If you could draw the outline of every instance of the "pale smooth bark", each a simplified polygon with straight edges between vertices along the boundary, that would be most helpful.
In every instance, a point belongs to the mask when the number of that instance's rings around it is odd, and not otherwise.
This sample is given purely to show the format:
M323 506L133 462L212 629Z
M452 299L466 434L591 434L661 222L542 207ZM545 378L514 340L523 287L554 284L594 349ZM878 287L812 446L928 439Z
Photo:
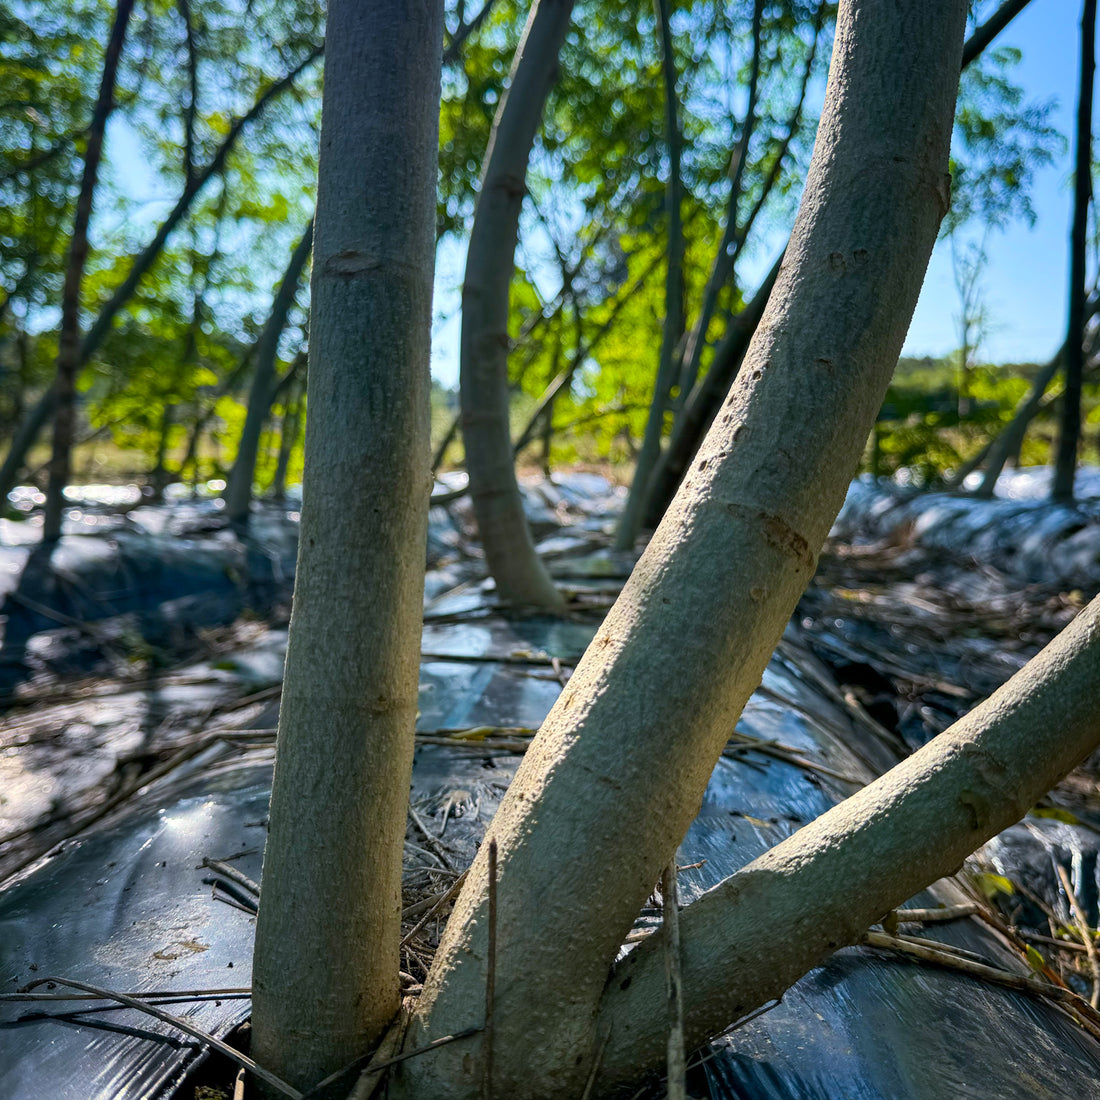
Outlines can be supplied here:
M574 0L535 0L513 63L509 87L494 121L469 245L462 296L462 325L460 347L461 425L472 501L487 562L502 601L556 609L564 603L534 549L515 475L509 422L508 353L509 294L528 160L542 116L545 101L556 76L558 52L568 29Z
M687 1041L690 1048L777 996L839 947L856 943L867 928L929 884L956 871L971 852L1017 820L1100 743L1100 711L1096 706L1096 687L1100 680L1100 602L1097 598L1055 640L987 700L888 773L808 825L699 898L679 916ZM633 1079L636 1066L662 1055L667 1031L661 1018L665 1000L663 933L646 940L614 970L601 1006L599 1028L610 1037L601 1064L599 1092Z
M398 0L331 0L322 119L310 345L310 396L299 551L253 970L253 1055L297 1088L307 1088L370 1048L398 1009L401 869L416 710L429 476L429 344L434 248L442 3Z
M277 385L276 364L279 341L286 326L288 314L298 292L300 280L312 248L313 223L311 219L293 251L274 297L271 310L257 343L256 363L237 455L229 475L224 495L226 516L232 524L247 525L252 499L252 490L261 434L275 396Z
M838 511L897 360L949 193L948 154L966 11L965 0L929 6L919 0L852 0L841 5L826 101L804 195L779 278L737 381L668 514L522 763L488 833L499 849L493 1089L497 1095L579 1096L593 1056L594 1021L612 960L642 905L697 812L711 771L816 565L817 554ZM411 1023L407 1049L480 1022L486 970L487 871L485 855L479 855L454 910ZM478 1087L479 1040L475 1037L403 1063L404 1095L471 1096Z

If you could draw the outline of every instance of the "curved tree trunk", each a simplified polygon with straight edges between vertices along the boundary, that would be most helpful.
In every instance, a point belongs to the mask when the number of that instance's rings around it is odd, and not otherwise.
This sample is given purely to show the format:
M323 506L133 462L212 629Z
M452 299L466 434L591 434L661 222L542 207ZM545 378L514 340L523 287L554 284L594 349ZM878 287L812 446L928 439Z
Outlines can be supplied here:
M956 871L969 854L1017 820L1100 743L1100 719L1095 706L1095 684L1100 681L1100 601L1096 600L1025 668L952 727L875 782L821 816L703 895L680 915L681 961L689 1049L776 997L839 947L859 942L868 928L926 886ZM615 969L600 1007L600 1032L610 1036L601 1064L598 1093L635 1079L637 1064L657 1061L665 1044L665 935L650 936Z
M82 182L77 201L72 239L62 294L62 311L55 379L52 389L54 412L53 455L50 463L43 533L44 542L60 538L64 503L63 492L69 480L75 423L76 376L80 363L80 322L81 290L88 251L88 231L107 121L115 105L114 94L119 63L134 0L119 0L105 54L100 86L87 136Z
M253 1055L298 1088L306 1089L370 1048L398 1009L401 869L416 712L429 478L429 363L443 4L380 0L331 0L322 118L310 351L310 397L300 542L253 970Z
M460 349L460 386L462 430L470 488L482 544L502 601L557 609L563 601L535 552L515 474L509 421L508 356L509 295L528 160L542 116L544 104L556 74L558 53L568 28L574 0L535 0L513 63L510 85L494 121L469 245L462 296L462 325Z
M295 248L275 294L271 311L257 343L256 362L244 424L235 461L229 475L224 496L227 517L231 523L246 527L252 499L252 490L261 434L275 396L277 383L276 364L279 341L298 290L301 277L312 248L313 224L312 218Z
M697 811L711 771L816 565L817 553L835 519L897 361L935 237L949 202L948 153L967 5L964 0L929 6L921 0L851 0L841 4L826 101L803 199L777 284L733 389L670 510L526 756L487 834L499 850L492 1089L495 1095L579 1096L595 1055L595 1018L613 960L630 926ZM415 1011L407 1042L408 1049L482 1021L487 960L488 842L471 868ZM480 1086L480 1039L475 1037L403 1063L405 1095L471 1097Z

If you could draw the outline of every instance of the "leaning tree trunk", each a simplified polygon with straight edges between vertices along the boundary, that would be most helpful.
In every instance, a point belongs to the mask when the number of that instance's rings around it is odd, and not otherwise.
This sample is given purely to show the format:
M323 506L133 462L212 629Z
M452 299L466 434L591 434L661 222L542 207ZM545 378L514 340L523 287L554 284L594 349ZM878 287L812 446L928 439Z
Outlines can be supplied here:
M63 492L70 476L75 417L76 377L80 362L80 301L84 270L88 253L88 231L107 121L115 105L114 98L117 74L128 24L133 7L133 0L119 0L106 50L98 96L86 137L83 177L77 201L73 232L62 294L62 311L55 379L52 390L54 414L53 455L50 463L43 533L44 542L60 538L64 503Z
M940 222L949 205L948 155L967 4L962 0L929 6L921 0L851 0L841 5L825 105L803 199L777 283L733 390L662 524L526 756L487 834L498 850L492 1091L497 1095L580 1095L596 1055L594 1021L612 962L639 910L698 809L711 771L816 565L817 554L838 512L900 352ZM488 842L475 861L444 935L408 1033L407 1049L481 1022L488 956ZM469 1098L480 1086L482 1039L477 1036L402 1063L405 1095Z
M398 1009L401 869L418 691L419 643L429 491L429 355L434 246L442 3L412 4L395 0L330 0L323 100L310 345L310 395L299 553L253 969L253 1053L260 1062L303 1090L368 1049Z
M1100 680L1100 597L1054 641L984 703L881 778L821 816L700 897L680 916L681 962L688 1049L770 1001L840 947L859 942L870 925L936 880L954 873L970 853L1017 820L1100 743L1100 716L1095 705L1095 686ZM660 1059L668 1031L664 1021L666 936L650 936L614 970L601 1003L598 1029L610 1037L601 1059L598 1094L636 1079L636 1066Z
M509 295L528 160L542 116L544 104L555 77L560 46L568 29L573 0L535 0L513 63L510 85L493 124L469 247L462 296L462 327L460 347L460 387L462 430L471 495L482 544L502 601L557 609L563 601L535 552L515 474L509 421L508 354Z
M1051 499L1067 503L1073 500L1081 421L1081 406L1084 359L1083 344L1086 289L1085 284L1088 209L1092 196L1091 173L1091 139L1093 91L1095 64L1096 0L1085 0L1081 25L1081 65L1076 140L1074 212L1070 246L1070 278L1067 335L1065 349L1065 385L1062 398L1062 412L1051 492Z
M224 496L227 519L232 523L246 527L252 500L252 490L261 434L273 401L277 384L276 365L279 340L286 326L288 314L296 296L300 280L312 247L313 223L312 218L295 248L274 297L272 307L257 344L256 363L249 397L245 422L239 443L237 455L229 475Z
M997 482L1004 467L1011 456L1018 454L1030 424L1040 409L1047 390L1064 361L1066 345L1042 368L1036 377L1028 394L1019 405L1012 418L989 448L984 458L984 474L981 482L973 496L984 499L991 499L994 495ZM960 484L967 474L961 471L956 483Z

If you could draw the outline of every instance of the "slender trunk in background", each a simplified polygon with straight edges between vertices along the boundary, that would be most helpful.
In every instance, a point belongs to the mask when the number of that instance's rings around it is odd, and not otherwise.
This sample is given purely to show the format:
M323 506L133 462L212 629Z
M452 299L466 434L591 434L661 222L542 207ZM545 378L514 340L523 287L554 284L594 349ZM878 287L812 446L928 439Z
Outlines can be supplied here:
M433 476L442 465L448 449L458 436L460 424L460 414L456 414L452 419L448 428L432 456L431 469Z
M746 112L739 141L731 160L730 177L731 181L725 228L704 291L700 312L687 338L680 373L680 390L676 402L677 411L681 410L695 386L701 364L701 357L707 342L707 333L717 305L719 294L729 281L735 262L735 240L738 235L738 210L750 143L757 121L757 103L763 42L762 37L763 0L754 0L752 23L753 49Z
M460 387L462 430L471 495L488 566L503 602L557 609L564 602L536 554L515 475L509 417L508 356L509 297L528 160L557 69L558 52L568 29L574 0L535 0L513 63L510 84L493 123L469 246L462 295L462 325L460 351Z
M984 458L984 473L982 481L973 495L982 499L992 499L1000 475L1011 456L1019 452L1028 427L1042 406L1044 395L1064 361L1066 348L1065 344L1037 375L1027 396L1021 401L1012 418L989 448ZM960 469L956 484L960 484L970 471Z
M443 6L441 0L330 0L323 102L310 340L309 405L299 551L253 967L253 1057L303 1091L371 1048L398 1009L401 872L416 713L429 492L429 370Z
M256 349L253 344L245 353L239 362L219 386L207 408L198 412L190 433L186 450L179 469L181 480L185 480L188 467L191 466L191 479L193 488L197 483L199 466L197 453L201 438L206 427L213 418L220 398L237 391L237 386L251 362Z
M676 351L684 328L683 282L684 241L681 214L682 193L681 174L681 137L679 125L675 62L669 18L670 0L653 0L661 37L662 63L665 91L665 120L669 159L669 177L666 189L666 211L668 219L668 241L665 292L665 313L661 344L652 400L629 495L616 532L614 548L619 551L632 548L640 530L645 489L659 455L664 423L677 368Z
M155 503L162 503L168 479L166 464L169 438L174 421L174 405L165 399L162 411L157 450L153 467L149 476L150 502Z
M644 491L643 523L645 527L655 528L668 507L686 470L737 376L754 333L762 317L783 262L780 256L748 305L731 322L724 336L715 349L713 361L705 377L696 385L676 419L667 445L655 465Z
M302 395L305 389L300 382L292 385L286 400L286 410L282 419L279 452L272 487L272 498L280 503L286 498L286 482L290 458L297 443L300 433Z
M60 537L64 502L63 491L69 480L75 420L75 396L76 378L80 363L80 305L82 282L89 249L88 232L107 121L115 105L114 96L119 63L134 0L119 0L106 50L98 96L87 133L82 182L76 206L73 232L62 294L61 323L53 394L54 416L53 454L50 465L43 531L43 541L53 541Z
M299 287L300 280L312 248L313 224L312 218L295 248L275 294L270 314L257 341L256 362L247 408L246 418L239 443L237 455L229 475L224 495L226 515L230 522L242 527L247 526L261 434L274 398L277 381L276 370L278 346Z
M929 5L923 0L849 0L841 3L825 104L802 202L777 282L738 379L662 524L527 753L485 837L496 842L498 856L492 1095L579 1096L596 1055L597 1014L610 969L627 932L698 811L710 774L815 568L818 554L846 494L902 347L940 222L949 207L948 157L967 6L966 0ZM488 843L483 843L448 923L407 1034L407 1050L480 1022L487 967ZM479 1036L404 1062L391 1096L471 1097L481 1084ZM664 1058L663 1042L629 1066L636 1077ZM771 963L762 950L750 961L759 972Z
M1051 499L1065 503L1072 503L1080 434L1083 361L1087 227L1088 210L1092 195L1091 164L1092 109L1095 62L1096 0L1084 0L1081 28L1081 62L1076 141L1074 209L1070 243L1070 277L1067 335L1065 349L1065 383L1054 473L1052 481Z
M115 317L130 300L144 277L162 253L169 237L190 210L195 200L209 182L222 173L229 157L243 131L262 114L270 103L293 84L302 71L321 55L322 49L317 47L293 69L262 92L248 112L235 122L206 167L186 180L182 193L148 245L135 257L124 280L101 308L79 346L77 367L86 364L109 333ZM24 466L27 454L54 410L55 391L52 386L42 396L21 425L0 468L0 500L4 500L10 492Z

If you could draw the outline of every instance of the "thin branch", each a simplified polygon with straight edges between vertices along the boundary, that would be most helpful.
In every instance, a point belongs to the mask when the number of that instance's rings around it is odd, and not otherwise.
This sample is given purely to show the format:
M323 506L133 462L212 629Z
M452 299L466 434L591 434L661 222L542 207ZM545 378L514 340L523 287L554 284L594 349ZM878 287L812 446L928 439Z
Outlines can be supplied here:
M196 43L190 0L177 0L177 6L184 25L187 56L189 95L184 115L184 173L186 182L194 177L194 138L195 122L198 106L198 67Z
M978 27L964 45L962 64L963 68L972 63L1000 33L1028 4L1030 0L1007 0L985 23Z
M777 182L795 136L800 126L806 97L816 57L829 0L822 0L815 15L813 40L805 63L798 100L788 122L785 134L775 158L762 185L761 192L743 223L737 227L733 238L730 262L731 271L736 264L756 220Z
M1064 867L1056 862L1055 867L1062 886L1065 892L1076 922L1076 929L1086 950L1092 976L1092 987L1089 1003L1095 1010L1100 1002L1100 968L1094 936L1083 907Z
M185 1020L144 1001L123 993L116 992L68 978L52 976L40 979L23 988L28 991L40 985L50 983L72 987L104 999L113 1000L154 1017L173 1026L203 1043L250 1071L281 1094L295 1100L302 1100L303 1094L281 1079L226 1043Z
M679 895L677 862L675 855L662 874L662 920L665 936L664 950L666 963L667 1003L669 1030L667 1045L667 1100L686 1100L686 1061L684 1028L680 933L679 926Z

